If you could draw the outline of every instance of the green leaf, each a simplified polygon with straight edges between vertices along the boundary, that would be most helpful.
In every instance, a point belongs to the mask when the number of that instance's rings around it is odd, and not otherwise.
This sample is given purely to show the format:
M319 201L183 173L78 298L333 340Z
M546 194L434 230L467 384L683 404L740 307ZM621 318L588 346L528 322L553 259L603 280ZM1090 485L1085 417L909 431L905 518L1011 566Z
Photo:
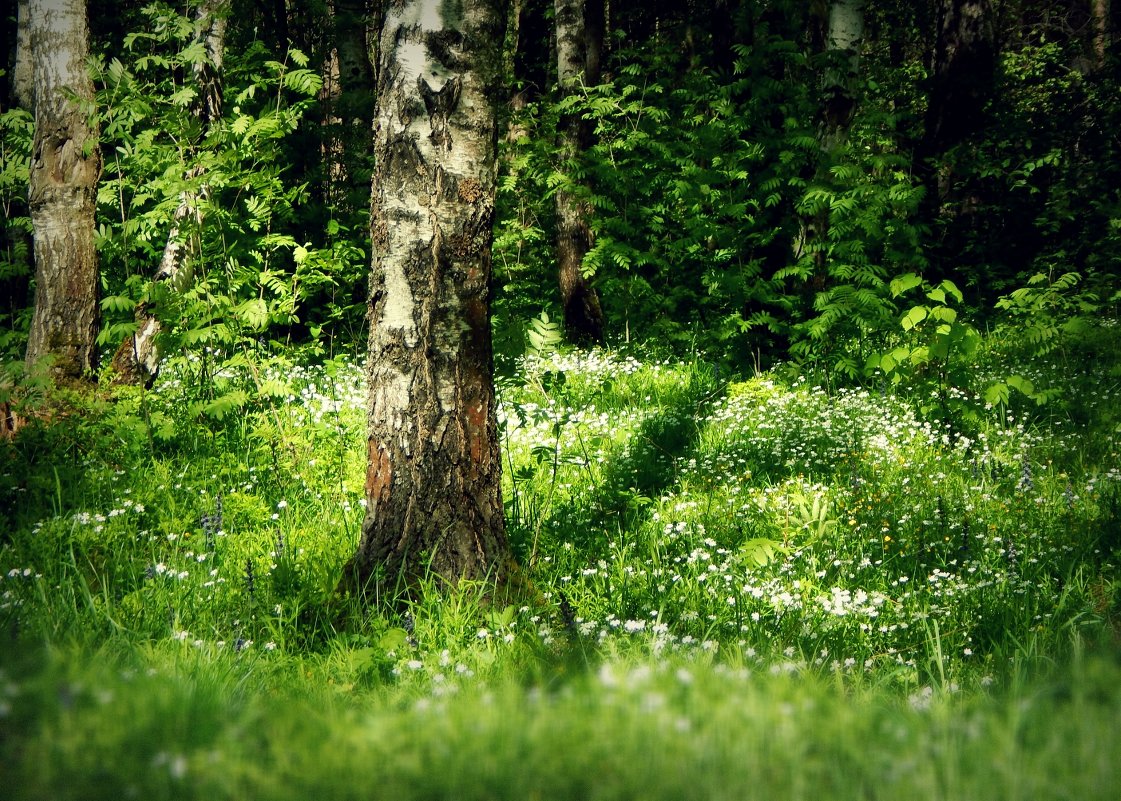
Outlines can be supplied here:
M244 407L250 398L245 390L235 390L219 397L209 402L196 403L191 406L191 412L196 415L201 415L220 420Z
M1007 405L1009 398L1009 388L1007 384L1000 382L996 382L988 387L984 392L984 399L987 404L994 406Z
M117 312L130 312L134 310L136 303L133 299L123 296L110 295L102 298L101 302L101 306L104 311Z
M379 639L378 644L379 649L385 652L393 652L400 651L408 642L408 634L403 628L391 628L384 633Z
M946 306L938 306L931 310L930 315L932 319L942 322L954 323L957 319L957 310Z
M759 537L748 540L740 546L741 556L749 563L758 567L764 567L774 560L778 554L787 552L780 543L768 538Z
M1026 378L1014 374L1006 379L1008 386L1017 390L1029 398L1033 398L1035 394L1035 388L1033 382Z
M926 319L930 311L924 306L914 306L904 316L901 321L902 328L906 331L909 331Z
M962 303L964 298L962 293L952 281L946 279L941 282L940 287L944 291L955 298L958 303Z
M893 279L890 283L890 290L893 297L898 297L902 294L922 284L922 279L914 273L908 273Z

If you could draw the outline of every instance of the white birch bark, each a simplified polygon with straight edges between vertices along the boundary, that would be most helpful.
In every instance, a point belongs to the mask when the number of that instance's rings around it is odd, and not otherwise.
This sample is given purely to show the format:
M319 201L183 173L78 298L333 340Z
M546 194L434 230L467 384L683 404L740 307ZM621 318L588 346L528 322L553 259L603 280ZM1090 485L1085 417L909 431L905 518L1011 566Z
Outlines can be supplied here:
M18 0L17 15L17 32L16 53L12 79L12 97L15 107L31 110L33 102L33 71L30 47L30 23L29 18L30 0Z
M391 3L382 27L377 67L376 160L371 217L372 260L370 300L367 507L361 543L340 584L342 590L366 595L407 590L428 573L455 585L461 578L501 580L507 571L508 550L503 520L489 316L490 257L496 172L496 85L501 66L504 15L494 0L468 0L455 4L431 0Z
M29 205L33 226L36 273L35 305L26 354L29 366L46 357L51 360L51 374L60 379L89 378L97 368L98 358L96 339L99 323L97 258L94 246L94 219L97 183L101 166L96 130L91 124L94 87L87 71L88 49L88 25L84 0L30 0L28 7L29 37L32 66L35 131L29 178Z

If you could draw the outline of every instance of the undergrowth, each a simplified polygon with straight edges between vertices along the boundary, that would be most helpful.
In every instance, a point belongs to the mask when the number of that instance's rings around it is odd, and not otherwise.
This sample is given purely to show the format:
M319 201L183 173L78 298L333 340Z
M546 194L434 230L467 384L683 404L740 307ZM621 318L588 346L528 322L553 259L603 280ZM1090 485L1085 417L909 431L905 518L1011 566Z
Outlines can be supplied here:
M873 797L1105 798L1116 783L1118 564L1121 469L1117 461L1116 372L1104 345L1093 359L1022 358L1021 372L1064 391L1044 407L1017 396L991 407L974 387L955 389L970 414L948 419L898 389L818 386L780 370L730 381L708 365L602 351L526 356L499 386L508 534L537 599L521 607L489 607L483 585L449 596L431 588L399 615L363 609L343 627L327 609L342 565L356 547L363 513L364 386L361 363L342 358L310 366L277 359L249 377L230 371L211 376L218 397L249 381L273 390L247 399L236 414L206 413L190 360L170 363L152 390L117 389L94 398L52 394L4 448L0 553L0 751L22 798L112 797L657 798Z

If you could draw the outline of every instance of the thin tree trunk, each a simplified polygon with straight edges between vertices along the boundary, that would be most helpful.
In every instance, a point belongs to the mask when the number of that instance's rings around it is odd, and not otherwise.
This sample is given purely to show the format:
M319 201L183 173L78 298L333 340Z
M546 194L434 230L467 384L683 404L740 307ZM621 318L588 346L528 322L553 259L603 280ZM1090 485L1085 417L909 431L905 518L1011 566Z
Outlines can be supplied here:
M831 147L838 143L837 139L844 136L855 112L856 100L853 90L859 67L859 50L864 34L864 14L865 0L834 0L829 9L827 36L827 49L837 55L835 67L837 71L827 88L828 95L824 110L826 126L826 146Z
M855 113L857 99L853 90L859 72L859 50L863 38L865 0L835 0L827 6L815 3L808 18L811 47L825 47L824 55L828 57L822 83L820 154L814 177L815 183L827 182L838 151L846 141L849 127ZM793 249L796 260L812 252L813 273L804 298L806 305L812 304L814 292L824 289L827 281L827 252L823 242L830 228L830 208L826 205L814 214L801 216Z
M29 366L48 356L52 360L51 371L56 378L75 379L92 376L98 365L97 334L99 325L97 256L94 246L94 219L97 182L102 168L96 130L89 123L89 109L80 105L93 103L94 89L86 68L88 56L88 25L84 0L31 0L29 5L30 39L33 67L35 131L29 178L29 205L33 224L36 271L35 307L26 353Z
M733 73L735 65L735 53L733 49L735 33L735 0L713 0L710 25L710 30L713 52L713 63L717 70L726 77L730 77Z
M584 0L584 15L586 53L584 75L587 86L594 86L600 84L602 77L602 65L606 24L606 15L605 0Z
M510 562L504 526L494 392L489 292L496 169L496 109L505 16L498 0L465 0L453 11L439 0L412 0L391 5L382 27L378 60L374 147L376 162L371 209L372 269L369 313L367 509L359 547L344 572L339 591L375 601L396 600L428 575L454 585L464 578L504 581Z
M592 234L587 221L589 210L573 188L563 185L557 189L555 197L556 221L556 255L566 334L571 342L582 344L602 342L604 321L598 295L583 273L583 261L592 244ZM583 0L555 0L555 15L558 68L558 82L563 93L572 93L585 77L587 65L586 33ZM586 145L588 135L584 122L570 113L560 123L560 153L566 163L575 160Z
M368 209L369 176L361 180L361 164L369 154L371 142L373 79L369 39L372 34L370 4L365 0L334 0L328 4L331 19L332 45L324 72L324 81L321 98L325 107L323 153L326 164L327 184L324 191L325 200L332 207L341 210Z
M1105 66L1107 53L1112 41L1111 5L1110 0L1091 0L1091 11L1093 19L1094 38L1093 43L1095 58L1095 65L1098 70Z
M917 146L914 158L914 170L924 186L923 216L932 226L940 225L940 238L931 249L928 276L932 281L953 274L961 265L961 236L972 227L970 207L976 205L952 203L963 190L947 153L983 129L986 121L985 106L992 93L996 64L996 44L991 0L941 0L938 12L937 35L932 58L932 75L923 137ZM955 206L961 211L955 215L944 213Z
M198 40L205 46L206 60L192 65L193 78L199 91L195 103L195 114L206 128L221 118L222 98L221 72L230 0L204 0L197 9L196 18L200 31ZM120 344L111 362L116 382L150 385L157 377L162 356L158 347L158 338L162 328L160 321L142 304L137 313L138 331ZM202 207L209 194L209 188L204 182L198 189L185 191L181 194L161 259L153 280L167 283L177 292L188 278L181 273L187 253L183 227L190 218L195 228L203 223ZM203 170L197 166L188 169L185 178L192 181L203 177Z
M29 16L30 0L18 0L18 10L16 52L12 80L12 100L15 107L26 109L31 109L33 105L33 68L30 47L30 25Z

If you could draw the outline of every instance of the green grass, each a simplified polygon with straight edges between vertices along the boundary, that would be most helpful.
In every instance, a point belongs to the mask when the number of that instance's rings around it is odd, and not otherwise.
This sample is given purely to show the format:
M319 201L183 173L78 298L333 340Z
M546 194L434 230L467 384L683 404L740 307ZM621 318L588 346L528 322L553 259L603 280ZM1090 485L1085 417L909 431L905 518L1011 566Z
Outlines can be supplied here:
M1047 407L986 408L967 387L956 393L957 420L923 419L924 399L877 389L829 389L773 373L726 382L702 362L657 361L604 352L526 358L500 386L505 492L510 539L539 600L518 608L490 609L479 585L447 597L431 589L401 614L357 614L341 629L326 605L343 564L356 547L362 514L364 394L361 366L346 360L306 366L278 362L253 375L206 378L191 360L179 361L150 392L123 390L98 400L56 396L5 450L0 475L0 775L13 798L754 798L1105 799L1120 785L1117 561L1121 530L1115 367L1097 347L1095 360L1022 360L1035 381L1065 390ZM269 389L227 409L221 399L246 386Z

